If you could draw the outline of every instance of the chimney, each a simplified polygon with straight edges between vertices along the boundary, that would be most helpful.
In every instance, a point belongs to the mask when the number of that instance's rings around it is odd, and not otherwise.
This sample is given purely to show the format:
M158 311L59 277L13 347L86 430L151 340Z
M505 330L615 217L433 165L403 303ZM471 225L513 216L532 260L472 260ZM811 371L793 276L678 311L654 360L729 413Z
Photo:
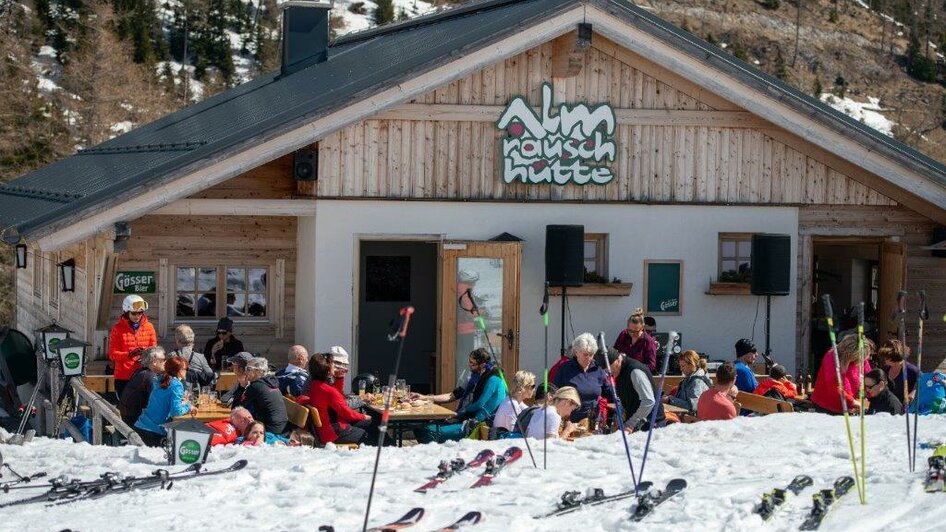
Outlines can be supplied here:
M283 11L281 75L285 76L326 60L329 34L329 15L333 5L333 0L287 0L280 5Z

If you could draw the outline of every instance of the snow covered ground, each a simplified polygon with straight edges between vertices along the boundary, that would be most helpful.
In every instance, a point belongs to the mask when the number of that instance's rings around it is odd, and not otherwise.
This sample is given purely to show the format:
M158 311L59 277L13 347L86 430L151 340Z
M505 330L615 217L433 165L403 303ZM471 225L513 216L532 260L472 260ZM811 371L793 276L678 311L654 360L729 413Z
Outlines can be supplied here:
M176 483L171 490L130 493L48 508L38 505L2 509L0 530L194 530L205 529L312 530L323 524L333 524L338 531L360 530L375 450L223 447L212 451L210 468L244 457L250 466L238 473ZM792 414L672 426L656 431L644 477L659 484L679 476L691 483L684 495L666 504L645 520L646 530L795 530L807 510L814 489L824 487L851 470L842 418L813 414ZM619 434L549 444L548 470L533 469L527 456L495 478L492 486L469 491L474 475L469 472L453 478L425 496L412 491L434 472L440 459L471 456L486 446L499 452L518 441L472 442L384 449L371 521L375 525L395 519L416 505L427 508L427 518L415 529L424 531L445 525L470 510L482 510L486 520L473 530L492 531L573 530L631 530L628 500L590 508L567 516L539 521L530 516L550 511L563 491L599 487L610 493L626 490L630 484ZM946 493L926 494L921 487L928 450L919 450L918 473L907 472L903 417L878 416L867 418L868 476L868 504L862 507L853 491L834 509L824 523L822 530L941 530L946 517ZM6 462L23 474L41 471L91 479L106 470L145 475L161 464L161 450L100 447L41 439L22 447L2 446ZM784 485L800 472L810 474L816 482L766 524L751 511L762 492ZM927 416L920 421L920 440L946 440L946 416ZM630 439L636 468L646 434L635 434ZM25 495L23 490L15 496L0 494L0 503ZM541 442L532 441L533 452L541 453Z

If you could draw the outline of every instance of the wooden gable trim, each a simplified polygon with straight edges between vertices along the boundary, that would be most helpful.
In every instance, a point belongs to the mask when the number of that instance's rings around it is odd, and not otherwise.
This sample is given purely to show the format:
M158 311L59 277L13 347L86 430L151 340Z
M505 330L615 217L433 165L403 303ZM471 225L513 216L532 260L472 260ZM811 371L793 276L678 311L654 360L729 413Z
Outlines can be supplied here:
M218 199L187 198L177 200L148 214L157 215L179 215L190 216L194 215L233 216L314 216L316 212L316 202L312 199Z
M740 81L725 75L657 38L592 5L587 5L585 15L587 21L593 24L596 32L637 55L648 57L664 68L722 98L770 122L775 126L803 138L812 146L830 146L834 162L839 165L843 161L851 165L852 177L910 208L940 223L946 223L946 188L938 186L925 178L822 125L772 97L750 88Z
M582 19L585 7L577 4L574 8L523 30L512 36L473 51L466 55L390 87L340 110L264 141L254 140L243 145L232 153L219 156L211 164L133 197L97 211L82 213L83 223L75 225L74 220L63 221L38 231L36 241L42 250L56 250L89 237L107 228L116 221L137 219L180 198L184 198L314 142L319 139L391 106L408 101L496 62L502 58L514 56L553 39L574 29L574 25Z

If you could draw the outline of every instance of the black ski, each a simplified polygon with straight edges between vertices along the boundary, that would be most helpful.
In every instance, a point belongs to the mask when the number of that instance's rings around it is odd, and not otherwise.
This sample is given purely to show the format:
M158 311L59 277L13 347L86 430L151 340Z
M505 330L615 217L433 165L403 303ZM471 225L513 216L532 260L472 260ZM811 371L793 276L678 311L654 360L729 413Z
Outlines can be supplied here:
M830 508L836 505L837 501L847 493L854 487L855 483L853 478L848 476L837 478L832 489L824 489L812 495L813 505L807 517L800 527L800 530L817 530L827 514Z
M935 454L929 457L928 462L929 467L925 481L924 488L926 492L931 493L946 491L946 480L943 479L946 474L946 456Z
M79 500L100 498L111 494L156 487L169 489L174 482L193 478L209 476L242 470L247 464L247 460L239 460L227 468L216 470L206 471L202 469L202 464L194 464L179 472L170 473L162 468L145 477L121 477L115 473L106 473L99 479L92 481L80 482L76 481L70 482L58 477L51 482L52 486L45 492L36 496L0 504L0 508L33 503L63 504Z
M409 511L397 520L382 526L370 528L367 532L385 532L404 529L414 526L424 518L425 514L424 508L416 507Z
M652 482L646 481L639 484L637 492L633 491L628 491L608 496L604 495L603 490L596 488L582 497L580 491L568 491L563 494L556 510L547 514L535 517L538 518L546 518L564 515L577 511L584 507L595 506L615 501L631 498L640 493L646 493L652 486Z
M482 521L482 513L478 511L471 511L453 523L445 527L436 530L435 532L448 532L475 525Z
M766 522L787 502L787 496L789 492L796 496L807 487L813 484L811 477L804 475L799 475L787 486L783 489L779 488L774 489L770 492L763 494L761 502L755 506L753 512L759 514Z
M637 522L642 520L651 513L659 505L663 503L685 490L687 483L685 479L674 479L669 482L664 490L654 491L648 492L638 498L638 504L631 518L632 521Z

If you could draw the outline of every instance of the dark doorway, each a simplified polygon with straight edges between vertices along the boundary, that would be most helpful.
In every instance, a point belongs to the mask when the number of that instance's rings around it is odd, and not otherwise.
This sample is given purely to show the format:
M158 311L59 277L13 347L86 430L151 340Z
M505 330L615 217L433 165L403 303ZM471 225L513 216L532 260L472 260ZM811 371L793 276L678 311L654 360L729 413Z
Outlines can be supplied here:
M432 243L396 241L362 241L360 247L360 262L358 330L358 366L355 373L373 373L385 382L394 365L392 343L386 341L389 324L402 306L413 305L415 310L404 346L398 377L405 379L414 392L428 393L432 388L436 362L437 290L437 245Z

